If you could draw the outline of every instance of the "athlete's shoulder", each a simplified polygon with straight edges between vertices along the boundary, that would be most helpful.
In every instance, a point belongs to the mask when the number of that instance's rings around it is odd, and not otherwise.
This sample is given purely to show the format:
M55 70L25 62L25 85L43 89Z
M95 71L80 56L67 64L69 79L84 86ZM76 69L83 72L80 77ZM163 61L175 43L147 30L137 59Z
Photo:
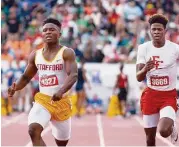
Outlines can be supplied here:
M32 50L29 56L30 57L37 55L36 54L36 50Z
M28 61L33 62L35 62L36 52L36 50L32 50L32 51L29 56L28 59Z
M169 40L166 40L167 45L167 49L169 46L169 48L174 50L174 51L178 53L179 51L179 45L178 44L173 42Z
M66 47L63 52L63 58L65 59L74 58L75 57L75 53L73 49L71 48Z
M40 52L44 49L42 48L35 50L36 52Z
M43 48L39 48L41 49L34 50L36 56L40 53L42 53Z
M69 54L75 54L74 50L71 48L64 46L64 53Z
M146 49L148 47L152 45L152 41L148 41L144 43L139 45L138 48L142 49Z
M62 45L60 49L62 52L63 55L66 51L68 53L69 52L74 52L74 50L73 49L63 45L63 47Z
M166 40L167 44L173 46L179 47L179 45L176 43L169 40Z
M66 46L63 46L65 51L70 52L74 52L74 50L73 49Z

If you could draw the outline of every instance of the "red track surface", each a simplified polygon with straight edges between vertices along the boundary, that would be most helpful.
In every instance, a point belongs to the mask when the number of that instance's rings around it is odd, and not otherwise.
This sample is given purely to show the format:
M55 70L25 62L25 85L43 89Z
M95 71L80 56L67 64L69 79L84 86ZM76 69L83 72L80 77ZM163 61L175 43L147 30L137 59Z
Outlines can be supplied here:
M143 130L141 118L137 116L133 116L125 119L117 117L110 118L104 115L90 115L88 116L86 115L79 119L74 117L72 120L72 134L70 142L69 140L68 146L145 146L145 136ZM15 112L11 117L3 116L1 119L1 135L2 133L1 142L1 146L31 146L30 138L29 138L28 134L27 117L28 115L24 113L19 114ZM56 146L49 127L47 127L43 133L43 138L48 146ZM157 135L157 146L173 146L168 139L165 139ZM179 120L177 119L178 128L179 126ZM178 142L175 146L179 146Z

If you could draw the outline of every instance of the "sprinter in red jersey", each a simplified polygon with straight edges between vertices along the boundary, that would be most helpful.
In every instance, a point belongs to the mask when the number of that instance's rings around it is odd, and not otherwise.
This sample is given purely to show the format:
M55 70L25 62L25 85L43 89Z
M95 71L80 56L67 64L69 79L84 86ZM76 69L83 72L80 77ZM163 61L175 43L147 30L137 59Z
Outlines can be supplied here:
M128 79L127 75L123 72L124 64L121 64L120 67L120 74L117 76L117 80L115 85L115 89L118 89L119 90L118 97L120 103L118 104L120 104L119 109L120 107L120 112L122 112L122 114L125 118L126 114L126 103L127 99L128 87Z

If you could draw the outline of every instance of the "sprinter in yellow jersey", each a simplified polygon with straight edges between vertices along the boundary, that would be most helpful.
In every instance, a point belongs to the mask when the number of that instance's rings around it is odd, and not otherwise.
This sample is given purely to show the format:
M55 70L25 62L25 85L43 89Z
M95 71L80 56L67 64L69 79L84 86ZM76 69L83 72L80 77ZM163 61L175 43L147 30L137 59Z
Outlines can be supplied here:
M12 97L15 92L24 88L30 81L35 75L38 70L39 78L39 86L40 92L35 95L35 102L28 116L29 134L31 138L33 146L46 146L42 139L41 134L45 126L50 122L52 129L52 133L58 146L66 146L70 137L71 131L71 105L69 97L67 93L76 81L77 79L77 65L75 61L75 55L72 49L59 45L58 41L61 34L61 25L59 21L52 18L47 18L43 23L43 30L42 34L45 47L31 53L29 59L27 67L25 71L19 80L11 86L8 90L9 97Z

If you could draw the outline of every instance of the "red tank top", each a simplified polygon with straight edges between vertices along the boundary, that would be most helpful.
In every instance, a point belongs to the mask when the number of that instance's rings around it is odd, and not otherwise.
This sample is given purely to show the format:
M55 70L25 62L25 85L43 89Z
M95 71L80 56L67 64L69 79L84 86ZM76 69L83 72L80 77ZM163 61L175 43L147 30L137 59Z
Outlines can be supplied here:
M127 82L128 80L126 75L124 74L119 74L118 77L118 88L126 88Z

